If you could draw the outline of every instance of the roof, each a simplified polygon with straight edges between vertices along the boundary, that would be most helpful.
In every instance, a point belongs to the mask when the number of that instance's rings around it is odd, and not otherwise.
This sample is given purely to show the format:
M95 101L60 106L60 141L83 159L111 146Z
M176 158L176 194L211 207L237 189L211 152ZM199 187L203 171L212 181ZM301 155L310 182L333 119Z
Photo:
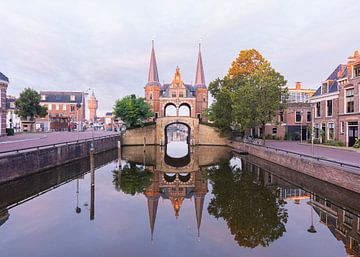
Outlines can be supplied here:
M7 78L4 74L0 72L0 81L5 81L3 82L9 83L9 81L8 76Z
M82 92L66 92L48 91L41 91L40 93L41 95L45 95L45 100L41 100L41 102L45 102L72 103L82 103L84 99L84 97L83 99L84 93ZM73 101L71 100L71 96L75 96L75 100Z
M114 114L111 112L107 112L106 111L105 116L112 116Z
M206 88L205 82L205 78L204 73L202 59L201 50L201 46L199 43L199 50L198 55L197 66L195 80L195 87L204 88Z
M189 84L183 84L186 89L186 96L187 98L191 98L196 96L196 92L195 87ZM161 91L161 97L169 97L169 89L171 84L164 84L161 88L160 93Z
M339 89L338 84L338 80L344 78L345 78L349 75L348 74L347 66L343 64L339 64L335 69L329 76L326 80L327 81L333 81L333 82L330 86L328 93L333 93L338 91ZM317 96L321 95L321 85L316 91L313 96Z
M152 41L152 47L151 54L149 71L148 80L147 86L160 86L159 78L158 73L156 61L154 46L154 41Z

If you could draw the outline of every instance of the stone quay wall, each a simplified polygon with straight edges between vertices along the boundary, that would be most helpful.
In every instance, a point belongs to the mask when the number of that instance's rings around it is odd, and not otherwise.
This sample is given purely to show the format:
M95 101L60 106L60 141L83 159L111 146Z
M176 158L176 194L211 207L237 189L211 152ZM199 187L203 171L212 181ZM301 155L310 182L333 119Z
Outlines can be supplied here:
M282 151L277 151L265 147L247 144L237 142L232 144L235 152L244 152L277 164L291 169L296 171L336 185L358 193L360 193L360 171L353 170L344 166L342 167L336 164L333 164L315 159L303 157Z
M77 142L60 144L47 147L34 148L34 150L30 149L12 153L0 156L0 183L8 181L32 174L77 160L84 158L89 156L92 142L92 140L86 140ZM95 138L93 142L95 154L113 149L117 147L117 143L120 139L120 135L115 135L113 136L108 136L100 138Z

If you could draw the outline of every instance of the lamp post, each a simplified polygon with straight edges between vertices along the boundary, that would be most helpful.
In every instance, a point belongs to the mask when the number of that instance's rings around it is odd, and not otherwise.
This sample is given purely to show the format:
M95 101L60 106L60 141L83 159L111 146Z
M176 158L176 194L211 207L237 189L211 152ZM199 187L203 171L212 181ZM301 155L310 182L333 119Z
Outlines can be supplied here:
M77 192L76 190L77 198L77 205L75 210L77 214L81 213L81 208L79 206L79 177L77 180Z
M312 157L314 157L314 121L315 111L316 111L314 107L314 104L311 104L311 110L313 110L311 119L312 121L312 125L311 140L312 153Z
M300 144L302 144L302 133L303 135L302 130L303 116L303 110L301 110L300 113L301 117L300 130Z
M313 212L312 201L312 197L310 194L310 200L311 216L311 224L309 228L306 230L310 233L317 233L317 232L314 226L313 221Z
M80 129L79 122L79 111L81 107L81 103L77 103L76 105L77 113L77 142L79 139L79 127Z

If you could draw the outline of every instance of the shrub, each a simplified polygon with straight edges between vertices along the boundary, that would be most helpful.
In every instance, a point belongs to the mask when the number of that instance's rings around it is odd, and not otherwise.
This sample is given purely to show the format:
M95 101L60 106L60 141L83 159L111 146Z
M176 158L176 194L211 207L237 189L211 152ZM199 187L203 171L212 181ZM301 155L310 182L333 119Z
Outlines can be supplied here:
M355 148L360 148L360 138L358 138L353 146Z
M12 128L6 128L7 137L8 136L13 136L14 134L14 129Z

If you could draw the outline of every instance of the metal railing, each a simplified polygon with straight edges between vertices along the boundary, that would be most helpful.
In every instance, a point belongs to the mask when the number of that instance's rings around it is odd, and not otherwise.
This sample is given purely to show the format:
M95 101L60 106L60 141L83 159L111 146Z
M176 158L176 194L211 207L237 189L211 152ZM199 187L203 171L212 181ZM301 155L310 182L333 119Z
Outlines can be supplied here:
M111 134L113 135L109 135L85 139L68 141L50 144L44 145L35 146L23 148L16 149L5 151L1 151L0 154L0 158L14 154L26 152L36 151L38 150L51 148L55 148L60 146L77 144L87 142L91 142L94 140L104 139L107 138L117 137L120 135L118 134Z
M244 139L243 143L251 145L263 147L267 149L273 150L276 152L282 152L287 154L291 154L297 156L298 156L301 158L303 157L318 161L330 163L344 167L354 168L358 171L360 171L360 165L356 165L342 162L329 159L326 159L318 156L318 157L307 154L301 153L296 152L283 149L275 148L276 147L265 146L262 144L258 144L258 142L254 143L256 144L251 143L251 141L245 141Z

